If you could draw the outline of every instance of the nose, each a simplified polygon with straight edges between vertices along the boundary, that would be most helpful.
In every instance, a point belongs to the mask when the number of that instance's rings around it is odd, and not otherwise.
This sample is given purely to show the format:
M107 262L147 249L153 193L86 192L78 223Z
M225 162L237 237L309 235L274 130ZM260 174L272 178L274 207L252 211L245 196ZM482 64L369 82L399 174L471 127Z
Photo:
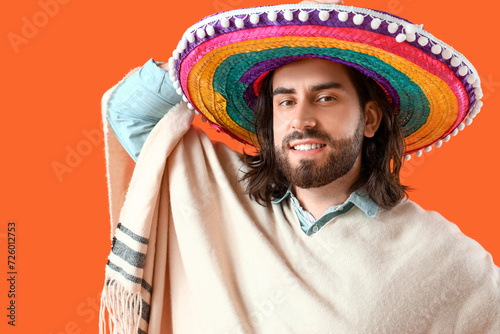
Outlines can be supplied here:
M308 128L314 128L316 125L316 120L314 114L311 110L311 108L304 104L297 107L293 115L292 123L291 124L294 129L299 130L304 130Z

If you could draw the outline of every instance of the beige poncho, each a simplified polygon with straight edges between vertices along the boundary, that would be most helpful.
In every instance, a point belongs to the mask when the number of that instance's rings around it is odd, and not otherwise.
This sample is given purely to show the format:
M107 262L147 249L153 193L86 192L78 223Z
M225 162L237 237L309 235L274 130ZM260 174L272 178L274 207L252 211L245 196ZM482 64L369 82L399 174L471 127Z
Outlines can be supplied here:
M441 333L500 333L500 269L493 264L491 256L476 242L463 235L456 226L434 212L425 211L407 199L389 211L379 209L375 218L369 218L356 207L336 218L311 237L303 233L293 210L287 203L262 206L249 199L238 179L243 167L238 155L222 144L213 144L205 134L191 127L192 113L183 105L178 105L161 120L150 135L141 153L129 185L134 164L106 125L108 173L114 245L106 269L106 283L102 296L101 333L106 331L106 320L112 333L228 333Z

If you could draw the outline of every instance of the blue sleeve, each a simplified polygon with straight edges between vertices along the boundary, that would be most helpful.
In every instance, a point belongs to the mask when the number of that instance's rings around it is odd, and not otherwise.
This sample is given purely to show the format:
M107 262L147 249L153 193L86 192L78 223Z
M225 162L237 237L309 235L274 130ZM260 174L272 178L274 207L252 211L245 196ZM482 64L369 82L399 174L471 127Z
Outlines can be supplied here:
M168 72L158 66L154 60L150 59L140 70L133 74L116 87L107 103L107 111L106 116L109 124L114 133L125 149L136 162L143 145L153 128L166 113L182 99L176 92L169 77Z

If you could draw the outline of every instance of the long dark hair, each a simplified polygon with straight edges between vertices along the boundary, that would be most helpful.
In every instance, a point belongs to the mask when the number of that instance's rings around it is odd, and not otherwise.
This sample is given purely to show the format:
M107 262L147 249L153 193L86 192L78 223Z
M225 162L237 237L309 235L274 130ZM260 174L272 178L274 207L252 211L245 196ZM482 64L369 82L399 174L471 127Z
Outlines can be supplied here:
M374 136L370 138L364 137L362 150L361 169L359 177L351 187L351 191L361 188L365 188L371 198L382 208L391 208L401 201L407 194L408 187L401 185L399 175L402 165L402 159L405 151L403 131L399 122L396 117L396 112L386 93L377 82L352 67L346 67L350 78L359 97L359 103L363 110L367 102L373 101L382 111L382 121ZM273 132L273 114L272 85L273 71L263 81L257 102L254 109L254 127L257 140L254 144L257 148L257 155L243 152L243 161L250 168L242 178L246 182L246 190L250 197L263 205L283 196L290 186L287 180L277 168L274 149Z

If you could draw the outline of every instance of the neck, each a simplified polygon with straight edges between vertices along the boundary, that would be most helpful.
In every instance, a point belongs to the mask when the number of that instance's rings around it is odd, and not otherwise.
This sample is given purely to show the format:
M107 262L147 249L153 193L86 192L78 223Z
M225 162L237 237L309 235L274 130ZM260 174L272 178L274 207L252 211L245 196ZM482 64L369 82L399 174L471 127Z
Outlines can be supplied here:
M340 178L322 187L305 189L297 187L294 188L295 195L302 207L313 215L316 220L331 206L341 204L347 200L351 193L350 191L351 187L358 178L360 173L360 158L358 155L358 158L349 172Z

